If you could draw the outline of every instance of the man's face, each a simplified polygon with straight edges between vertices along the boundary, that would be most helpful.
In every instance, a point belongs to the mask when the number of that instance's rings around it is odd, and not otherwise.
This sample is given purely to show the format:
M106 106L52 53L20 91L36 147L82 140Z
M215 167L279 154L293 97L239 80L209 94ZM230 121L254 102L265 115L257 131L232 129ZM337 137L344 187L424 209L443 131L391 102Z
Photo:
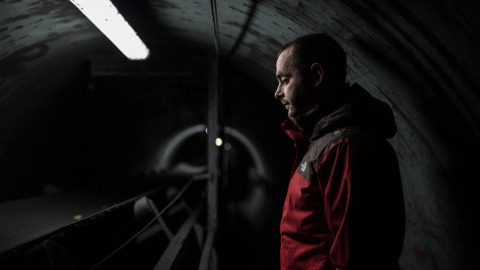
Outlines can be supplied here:
M282 102L282 103L288 111L288 117L294 117L298 116L312 108L314 105L313 89L308 86L297 69L294 64L294 59L292 55L293 45L283 51L278 57L276 65L276 76L279 84L274 97Z

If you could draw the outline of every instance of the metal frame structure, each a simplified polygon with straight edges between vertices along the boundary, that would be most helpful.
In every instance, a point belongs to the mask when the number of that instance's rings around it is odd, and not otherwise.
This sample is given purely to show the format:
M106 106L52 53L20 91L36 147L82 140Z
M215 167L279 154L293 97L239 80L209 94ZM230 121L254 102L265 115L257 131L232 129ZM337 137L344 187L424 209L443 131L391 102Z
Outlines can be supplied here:
M215 261L210 261L212 257L215 231L208 228L208 218L205 212L206 194L209 178L205 175L198 175L185 181L179 181L175 184L168 184L158 189L141 195L111 207L103 211L46 235L0 254L0 265L2 269L23 269L36 266L45 269L111 269L131 263L137 269L198 269L202 270L215 269ZM165 198L172 187L177 190L176 197L167 202ZM165 205L161 211L156 210L158 204ZM180 182L186 183L178 190Z

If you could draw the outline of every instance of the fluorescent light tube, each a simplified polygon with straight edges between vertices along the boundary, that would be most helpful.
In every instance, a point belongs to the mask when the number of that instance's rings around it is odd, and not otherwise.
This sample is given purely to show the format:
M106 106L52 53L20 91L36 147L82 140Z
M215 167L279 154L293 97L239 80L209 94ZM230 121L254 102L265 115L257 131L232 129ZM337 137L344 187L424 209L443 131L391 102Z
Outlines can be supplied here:
M116 47L130 60L143 60L149 57L149 50L146 46L112 3L108 0L69 0L110 40L111 40Z

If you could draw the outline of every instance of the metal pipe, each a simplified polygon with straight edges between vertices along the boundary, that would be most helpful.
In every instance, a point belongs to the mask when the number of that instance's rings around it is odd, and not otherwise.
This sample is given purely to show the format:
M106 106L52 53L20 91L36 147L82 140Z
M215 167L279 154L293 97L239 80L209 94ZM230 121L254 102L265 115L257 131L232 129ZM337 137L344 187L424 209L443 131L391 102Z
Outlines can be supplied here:
M209 67L209 82L208 105L208 139L207 137L208 167L209 179L207 185L207 191L208 195L207 198L208 208L207 227L212 230L216 230L217 226L217 203L218 197L217 193L219 170L218 168L219 150L215 143L216 138L218 138L219 130L218 118L219 98L219 77L218 73L219 57L214 57L210 60Z

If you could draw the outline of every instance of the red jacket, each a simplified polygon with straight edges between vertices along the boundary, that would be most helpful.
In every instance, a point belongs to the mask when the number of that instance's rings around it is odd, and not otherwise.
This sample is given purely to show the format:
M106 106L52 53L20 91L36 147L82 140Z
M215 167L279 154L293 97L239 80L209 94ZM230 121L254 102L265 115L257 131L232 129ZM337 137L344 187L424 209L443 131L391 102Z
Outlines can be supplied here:
M402 188L396 154L386 139L397 133L392 111L388 105L372 97L358 85L345 88L343 94L329 100L328 105L321 104L309 112L296 118L287 119L281 126L294 141L297 152L285 201L280 228L281 236L281 269L398 269L398 260L402 250L405 226L404 205Z

